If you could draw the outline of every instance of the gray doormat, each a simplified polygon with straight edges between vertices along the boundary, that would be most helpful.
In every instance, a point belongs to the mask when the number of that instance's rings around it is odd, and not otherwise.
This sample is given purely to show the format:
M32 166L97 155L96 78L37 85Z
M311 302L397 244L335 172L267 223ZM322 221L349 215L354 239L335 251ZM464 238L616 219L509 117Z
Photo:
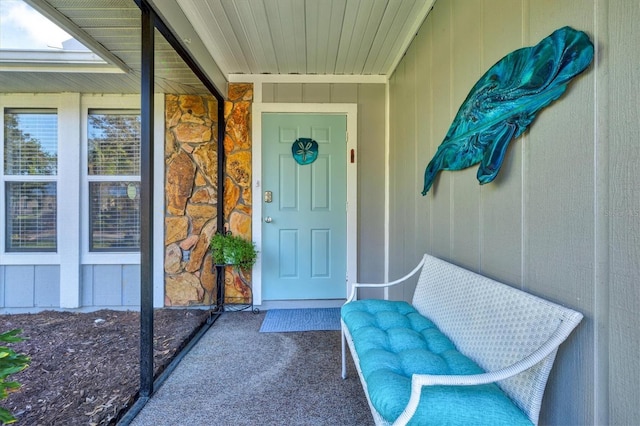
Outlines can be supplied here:
M340 330L340 308L309 308L305 309L274 309L268 310L261 326L260 332L290 332L311 331L334 330Z

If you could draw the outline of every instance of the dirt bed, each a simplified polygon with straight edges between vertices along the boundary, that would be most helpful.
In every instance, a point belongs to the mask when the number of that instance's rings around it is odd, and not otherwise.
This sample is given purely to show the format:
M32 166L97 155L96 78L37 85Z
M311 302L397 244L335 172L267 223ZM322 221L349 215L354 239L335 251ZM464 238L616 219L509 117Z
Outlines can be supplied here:
M89 313L76 313L49 311L33 314L0 315L0 333L19 327L28 340L10 346L17 352L26 354L31 357L31 365L25 370L9 377L23 384L20 390L11 394L0 404L11 411L18 419L17 425L111 425L117 423L134 401L139 389L140 312L102 310ZM160 309L154 312L154 375L161 373L209 316L208 310L193 310Z

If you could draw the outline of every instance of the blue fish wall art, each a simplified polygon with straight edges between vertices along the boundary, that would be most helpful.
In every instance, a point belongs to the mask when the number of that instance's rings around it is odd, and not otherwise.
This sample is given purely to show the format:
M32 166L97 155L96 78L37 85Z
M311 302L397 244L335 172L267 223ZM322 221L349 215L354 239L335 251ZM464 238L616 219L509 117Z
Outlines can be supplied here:
M489 69L474 86L460 108L446 136L425 171L422 195L426 195L440 170L460 170L480 163L477 178L481 185L494 181L503 162L507 148L511 140L521 135L533 121L539 111L550 104L562 95L571 79L586 69L593 60L594 47L587 34L569 27L564 27L557 30L534 46L516 50L504 57Z

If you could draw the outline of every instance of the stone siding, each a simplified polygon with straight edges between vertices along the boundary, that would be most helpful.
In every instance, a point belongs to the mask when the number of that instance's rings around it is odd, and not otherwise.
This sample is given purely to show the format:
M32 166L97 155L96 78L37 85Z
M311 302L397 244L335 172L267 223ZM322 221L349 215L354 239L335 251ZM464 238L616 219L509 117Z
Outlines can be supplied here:
M216 305L216 274L209 249L209 240L217 230L217 211L218 193L217 170L217 100L208 95L166 95L165 165L166 169L165 194L165 306ZM224 108L226 127L224 145L226 160L224 205L225 231L251 239L251 168L250 109L253 92L251 84L231 84L229 90L229 99ZM225 293L227 303L245 303L249 301L250 272L240 274L232 268L225 268Z
M252 210L251 164L252 160L251 151L251 105L253 98L253 84L230 84L228 100L225 104L225 113L226 129L224 145L226 159L224 208L226 229L235 235L239 235L248 240L252 238L251 230L252 224L251 218ZM225 303L249 303L251 295L250 285L251 279L251 271L242 272L233 267L225 267Z

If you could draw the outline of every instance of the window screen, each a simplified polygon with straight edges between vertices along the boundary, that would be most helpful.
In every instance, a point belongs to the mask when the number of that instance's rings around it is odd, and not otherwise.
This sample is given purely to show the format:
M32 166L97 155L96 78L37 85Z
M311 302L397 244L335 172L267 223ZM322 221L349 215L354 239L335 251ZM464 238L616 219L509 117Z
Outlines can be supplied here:
M6 251L10 252L21 251L56 251L57 209L56 182L6 182L5 187L6 201Z
M4 175L57 175L57 116L55 110L28 111L6 109L4 116L4 131L5 135L4 152Z
M5 250L9 252L32 251L57 251L57 188L58 124L56 111L51 109L4 109L4 155L3 174L5 185Z
M139 180L140 168L140 115L138 111L126 110L122 111L110 110L90 110L88 118L88 146L87 171L89 183L89 239L90 251L138 251L140 246L140 184Z
M138 250L140 246L140 213L139 182L91 182L89 186L90 190L90 225L91 229L90 240L90 245L93 251L123 251Z
M118 111L114 112L91 110L88 117L88 174L95 176L139 175L140 171L140 114L136 111Z

